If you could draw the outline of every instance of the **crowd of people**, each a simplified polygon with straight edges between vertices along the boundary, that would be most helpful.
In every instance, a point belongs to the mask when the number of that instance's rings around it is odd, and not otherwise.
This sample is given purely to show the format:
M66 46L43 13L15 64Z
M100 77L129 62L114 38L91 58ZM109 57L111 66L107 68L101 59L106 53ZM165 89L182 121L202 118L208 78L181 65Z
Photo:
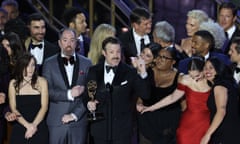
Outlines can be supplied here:
M153 14L143 7L138 7L132 10L129 19L131 28L127 31L119 34L114 26L105 23L97 26L92 36L88 38L85 34L87 26L85 14L77 8L69 8L64 11L63 18L66 27L58 31L58 41L52 43L46 39L47 24L43 16L37 13L30 14L26 23L19 17L18 4L16 0L4 0L1 5L0 12L0 144L3 144L6 137L6 124L11 125L11 133L8 139L10 144L28 143L39 144L155 144L239 144L240 122L240 29L236 26L237 12L237 7L230 2L224 2L219 6L217 22L210 18L207 13L200 9L191 10L187 13L186 26L187 38L182 39L180 45L175 42L175 28L168 21L158 21L153 25L152 18Z

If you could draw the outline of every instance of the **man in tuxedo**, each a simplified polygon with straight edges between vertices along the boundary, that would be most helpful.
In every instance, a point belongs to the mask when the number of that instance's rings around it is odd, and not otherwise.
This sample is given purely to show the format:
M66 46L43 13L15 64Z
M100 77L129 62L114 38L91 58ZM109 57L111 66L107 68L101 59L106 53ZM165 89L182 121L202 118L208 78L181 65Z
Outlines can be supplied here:
M77 36L74 30L66 28L60 31L59 36L59 40L58 42L61 49L61 52L47 59L43 66L43 76L47 79L48 83L49 95L50 102L49 107L49 111L47 117L47 123L49 130L49 144L86 144L87 123L86 116L86 109L82 101L82 96L86 79L87 71L91 64L90 60L74 52L77 44Z
M233 69L233 74L234 78L239 85L240 81L240 37L235 37L232 42L230 46L230 49L228 53L230 56L231 63L232 62L234 63L231 65L232 71Z
M127 64L131 64L131 59L129 58L139 56L143 47L151 42L152 42L152 36L150 35L152 26L152 16L150 12L146 9L141 7L138 7L132 11L130 15L131 29L128 31L120 35L120 39L122 44L123 52L125 61Z
M202 57L206 60L210 57L216 57L223 62L228 65L232 64L231 63L229 59L226 55L220 53L214 52L211 51L213 50L215 43L214 38L211 34L210 32L204 30L200 30L195 33L192 38L192 50L193 56L198 56ZM186 58L182 60L179 63L178 67L178 71L187 74L188 72L188 63L190 62L191 58Z
M225 2L221 4L218 11L219 12L218 17L218 22L220 26L224 29L226 36L227 40L226 41L225 47L224 45L223 50L224 54L228 54L228 50L229 52L230 45L234 37L239 36L240 36L240 32L239 28L235 25L235 23L237 19L237 13L238 9L237 8L233 3L229 2Z
M147 79L147 75L144 63L139 64L140 69L138 73L135 69L121 62L121 50L120 43L118 39L113 37L108 37L103 41L102 48L103 48L102 53L105 57L105 61L94 66L90 68L87 78L87 84L92 80L96 82L97 84L95 99L92 101L86 93L86 104L89 111L95 111L104 114L104 120L94 121L90 124L90 131L93 138L95 144L130 144L131 142L133 115L133 110L136 104L134 100L134 96L139 96L143 98L149 98L149 84ZM88 89L88 86L85 87Z
M87 57L89 50L90 40L91 39L86 36L85 36L87 25L86 21L86 17L84 13L80 10L77 8L76 8L73 7L66 10L63 15L63 18L67 27L74 29L76 31L78 38L78 45L76 50L78 53Z
M38 69L40 76L42 73L42 66L45 60L49 57L59 52L59 48L55 45L51 43L44 39L46 32L46 24L44 19L40 14L36 13L29 15L28 23L27 23L30 33L30 37L26 39L25 44L26 49L36 58L37 62Z

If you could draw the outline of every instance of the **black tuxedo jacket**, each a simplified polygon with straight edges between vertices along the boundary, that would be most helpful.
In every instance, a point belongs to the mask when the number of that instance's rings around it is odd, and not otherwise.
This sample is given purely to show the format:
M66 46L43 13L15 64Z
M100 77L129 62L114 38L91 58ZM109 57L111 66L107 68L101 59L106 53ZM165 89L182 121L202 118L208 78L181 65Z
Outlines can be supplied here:
M135 108L136 103L135 102L136 99L135 96L139 96L143 98L149 98L150 92L150 86L148 78L143 79L137 74L136 70L126 64L122 63L119 64L114 78L111 86L107 86L104 82L104 63L101 63L89 68L89 72L87 78L87 82L93 80L97 82L97 87L96 92L95 99L99 101L96 112L100 112L104 114L105 119L100 121L92 122L90 126L91 130L91 134L95 137L106 140L117 140L123 138L129 137L130 138L132 130L132 125L133 111ZM85 94L85 105L90 100L87 94ZM112 137L110 136L112 133ZM87 85L86 90L87 92Z
M60 53L60 48L56 45L51 43L46 40L44 40L44 48L43 46L44 50L43 57L43 61L42 65L38 65L38 67L37 67L39 75L42 75L42 66L45 60L50 57L58 53L59 51ZM28 52L29 50L30 52L30 48L31 38L28 38L25 42L25 46Z
M240 37L240 31L238 27L236 27L236 29L233 34L230 40L228 40L225 48L223 53L227 55L228 55L228 52L230 48L230 46L232 42L235 37Z
M123 52L125 61L127 64L131 64L131 60L130 57L136 57L137 55L137 50L133 34L133 29L129 30L128 32L126 32L119 36L120 42L121 40L122 48ZM149 35L150 42L153 42L153 39L151 35Z

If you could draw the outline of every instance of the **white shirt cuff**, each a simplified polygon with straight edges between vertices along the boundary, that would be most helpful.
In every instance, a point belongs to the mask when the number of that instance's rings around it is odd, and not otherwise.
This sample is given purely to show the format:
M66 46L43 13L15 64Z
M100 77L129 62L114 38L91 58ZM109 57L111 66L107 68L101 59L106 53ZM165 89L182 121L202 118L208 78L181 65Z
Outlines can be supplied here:
M68 90L67 94L68 100L74 101L74 97L72 97L71 92L71 90Z
M74 121L77 121L78 119L74 113L71 113L71 115L74 119Z

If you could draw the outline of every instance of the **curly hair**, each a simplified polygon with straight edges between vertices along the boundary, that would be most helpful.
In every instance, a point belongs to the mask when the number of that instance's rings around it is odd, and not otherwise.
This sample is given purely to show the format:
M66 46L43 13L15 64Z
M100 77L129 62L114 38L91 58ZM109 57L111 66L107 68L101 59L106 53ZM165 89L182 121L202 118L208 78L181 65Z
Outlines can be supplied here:
M224 34L224 29L217 23L211 20L209 20L209 21L201 23L199 29L200 30L205 30L210 32L214 38L215 44L215 49L221 49L223 46L226 39L225 32Z

